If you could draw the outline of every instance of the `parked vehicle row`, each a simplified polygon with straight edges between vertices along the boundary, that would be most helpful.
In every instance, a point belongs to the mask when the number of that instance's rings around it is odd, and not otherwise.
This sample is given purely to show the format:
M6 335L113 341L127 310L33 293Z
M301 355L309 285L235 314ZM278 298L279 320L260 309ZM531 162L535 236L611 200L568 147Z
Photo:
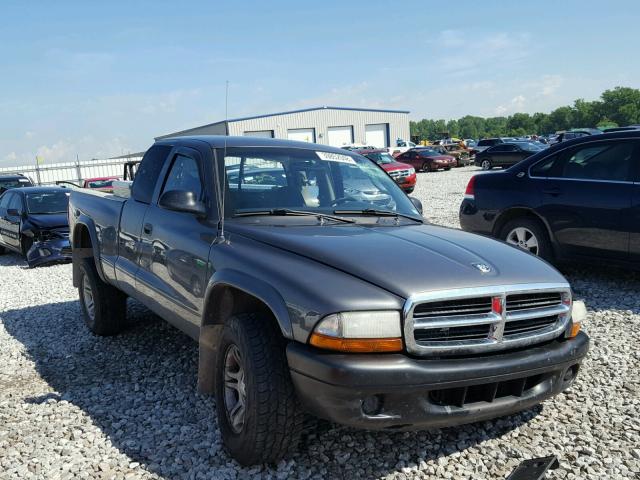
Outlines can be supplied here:
M503 172L475 175L470 181L460 209L460 223L464 230L498 238L551 261L603 262L623 266L640 266L640 234L638 229L640 212L640 129L600 135L590 135L556 144L529 157Z

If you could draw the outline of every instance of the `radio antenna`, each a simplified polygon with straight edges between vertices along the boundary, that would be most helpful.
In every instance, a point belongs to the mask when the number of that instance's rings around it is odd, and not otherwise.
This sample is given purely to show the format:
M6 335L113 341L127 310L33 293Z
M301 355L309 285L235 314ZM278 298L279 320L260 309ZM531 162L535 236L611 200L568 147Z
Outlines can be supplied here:
M225 207L226 177L226 170L224 164L227 151L227 137L229 132L228 127L228 101L229 81L226 79L225 88L225 133L222 164L222 168L221 170L216 158L216 164L218 172L218 181L219 227L218 243L225 243L224 227Z

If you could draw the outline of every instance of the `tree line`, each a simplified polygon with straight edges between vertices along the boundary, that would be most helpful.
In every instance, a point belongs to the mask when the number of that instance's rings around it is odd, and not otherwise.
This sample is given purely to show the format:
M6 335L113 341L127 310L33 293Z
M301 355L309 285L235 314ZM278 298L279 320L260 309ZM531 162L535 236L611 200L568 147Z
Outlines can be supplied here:
M623 126L640 123L640 89L617 87L603 92L598 100L590 101L578 98L572 105L560 107L549 113L516 113L512 115L487 118L469 115L448 121L427 119L410 122L411 137L421 140L438 140L447 132L452 137L477 139L487 137L553 134L558 131L576 128Z

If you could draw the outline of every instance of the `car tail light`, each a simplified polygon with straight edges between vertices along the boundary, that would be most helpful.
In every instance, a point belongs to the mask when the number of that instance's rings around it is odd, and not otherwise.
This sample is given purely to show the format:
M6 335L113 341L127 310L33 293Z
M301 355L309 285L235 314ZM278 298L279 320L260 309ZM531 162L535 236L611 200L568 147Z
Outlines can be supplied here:
M475 189L475 176L474 176L472 177L471 177L466 188L465 192L464 197L470 199L474 199Z

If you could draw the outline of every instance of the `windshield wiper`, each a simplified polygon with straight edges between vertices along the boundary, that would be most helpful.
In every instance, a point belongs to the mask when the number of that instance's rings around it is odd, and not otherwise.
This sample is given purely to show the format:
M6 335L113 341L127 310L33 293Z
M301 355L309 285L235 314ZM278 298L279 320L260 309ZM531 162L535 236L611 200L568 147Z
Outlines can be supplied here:
M415 221L419 223L424 223L424 221L420 218L413 216L392 211L373 209L363 209L359 210L355 209L353 210L334 210L333 214L344 215L364 215L377 216L396 217L396 218L400 217Z
M296 216L313 216L321 220L330 220L345 223L355 223L355 221L337 216L300 210L296 210L283 208L273 208L275 209L248 211L236 213L233 217L239 217L259 215L285 216L289 215Z

